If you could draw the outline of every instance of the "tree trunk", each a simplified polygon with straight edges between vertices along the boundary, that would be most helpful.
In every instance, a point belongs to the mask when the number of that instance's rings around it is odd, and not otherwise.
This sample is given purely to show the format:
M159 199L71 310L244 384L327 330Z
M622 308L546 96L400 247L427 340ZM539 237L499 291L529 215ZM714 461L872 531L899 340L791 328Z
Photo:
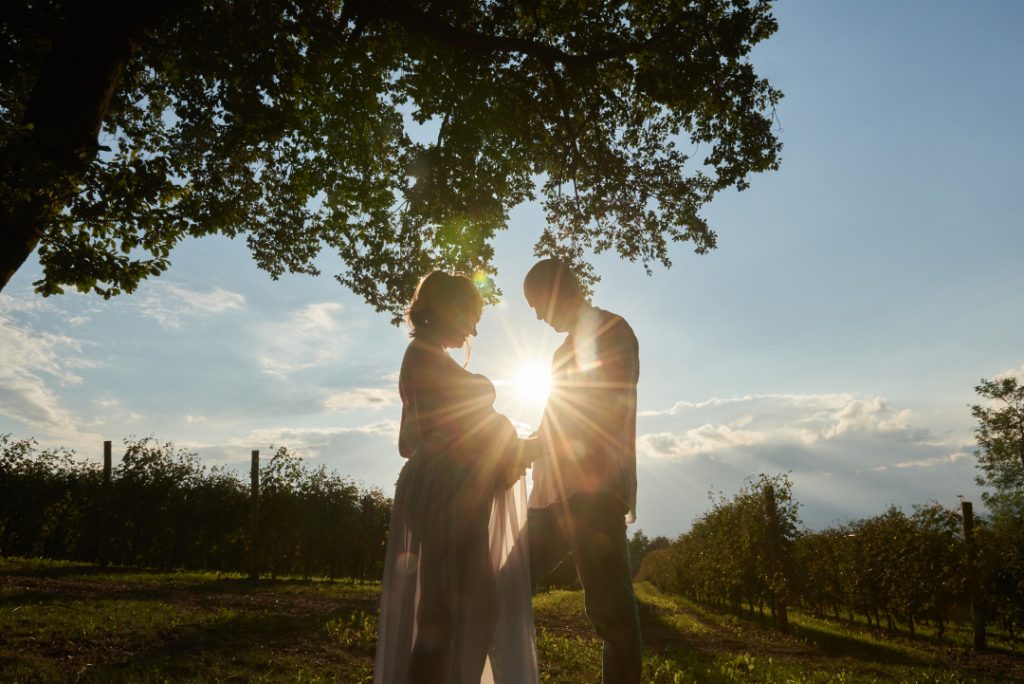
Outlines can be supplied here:
M126 4L109 0L81 1L72 4L38 73L28 105L22 131L0 151L0 186L8 197L0 206L0 292L35 250L44 234L75 193L83 173L98 153L98 135L109 104L139 37L171 4L170 0Z

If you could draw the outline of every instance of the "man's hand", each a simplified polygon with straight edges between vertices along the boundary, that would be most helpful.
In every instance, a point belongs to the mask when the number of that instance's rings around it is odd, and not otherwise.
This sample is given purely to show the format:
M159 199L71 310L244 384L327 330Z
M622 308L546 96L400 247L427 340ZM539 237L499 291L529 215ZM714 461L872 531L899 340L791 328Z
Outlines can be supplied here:
M526 470L537 460L545 456L546 452L542 439L535 434L528 438L518 438L511 447L512 452L508 461L508 465L505 471L499 479L507 487L514 485L524 474Z

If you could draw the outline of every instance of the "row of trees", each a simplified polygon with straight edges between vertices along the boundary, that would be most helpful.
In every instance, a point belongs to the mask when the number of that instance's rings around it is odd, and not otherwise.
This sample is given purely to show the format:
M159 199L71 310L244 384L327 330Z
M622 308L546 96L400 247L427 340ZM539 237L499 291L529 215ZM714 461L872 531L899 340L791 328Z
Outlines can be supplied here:
M787 606L796 606L817 616L853 620L858 616L890 631L901 625L912 634L920 623L934 624L941 639L950 623L970 622L967 558L961 513L934 503L916 506L910 515L893 506L876 516L817 531L799 529L798 503L792 499L791 483L786 476L762 476L747 483L731 500L721 496L694 525L667 548L647 553L637 579L651 581L661 589L724 608L754 612L769 607L784 630ZM1020 520L999 512L977 521L978 577L988 617L1011 634L1024 627L1024 543Z
M820 617L849 618L862 615L868 622L891 630L900 623L913 634L919 621L932 622L942 638L949 623L985 615L1012 635L1024 626L1024 384L1012 372L990 380L984 379L974 388L982 402L970 407L978 425L976 429L978 469L977 484L987 489L981 497L991 513L974 524L972 509L950 510L937 503L916 506L909 515L894 506L876 516L817 531L802 530L788 477L763 475L747 483L731 500L721 496L690 530L666 548L654 549L644 557L637 577L650 580L660 587L705 602L752 612L770 605L780 628L786 629L786 606L796 604ZM976 647L984 646L983 624L979 618L974 625Z
M721 495L690 529L667 548L650 551L643 559L637 579L651 581L661 589L690 597L696 600L724 607L763 609L766 602L778 611L780 619L784 619L788 578L792 577L792 543L796 536L797 506L792 500L790 482L784 476L770 478L762 474L759 479L750 481L730 500Z
M109 486L104 486L102 468L79 459L66 449L40 450L33 440L15 440L0 434L0 554L38 556L156 567L246 571L254 558L257 569L268 573L376 578L381 574L391 503L380 490L363 488L323 466L312 466L281 447L260 467L259 514L253 525L249 485L227 468L201 464L196 454L150 438L125 441L124 456L112 470Z
M855 613L892 631L895 622L903 624L914 635L916 623L924 621L934 624L941 639L949 623L965 621L970 617L969 579L971 575L960 512L932 503L915 507L909 516L894 506L877 516L798 537L794 549L796 576L801 603L816 614L846 615L852 620ZM1024 549L1019 525L999 514L977 522L976 533L978 552L977 576L988 617L1012 634L1024 625Z

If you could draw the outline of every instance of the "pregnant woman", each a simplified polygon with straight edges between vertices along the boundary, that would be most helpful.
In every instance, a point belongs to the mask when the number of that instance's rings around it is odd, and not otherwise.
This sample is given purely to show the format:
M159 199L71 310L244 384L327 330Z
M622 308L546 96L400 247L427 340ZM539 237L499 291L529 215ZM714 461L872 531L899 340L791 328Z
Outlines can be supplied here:
M448 349L463 347L476 331L484 303L471 278L434 271L422 279L407 310L412 339L402 361L399 388L403 405L398 452L407 459L397 482L384 571L374 684L466 684L487 683L530 684L538 681L527 549L525 541L526 507L524 469L537 453L536 441L519 439L509 419L494 410L495 386L485 377L468 371L448 354Z

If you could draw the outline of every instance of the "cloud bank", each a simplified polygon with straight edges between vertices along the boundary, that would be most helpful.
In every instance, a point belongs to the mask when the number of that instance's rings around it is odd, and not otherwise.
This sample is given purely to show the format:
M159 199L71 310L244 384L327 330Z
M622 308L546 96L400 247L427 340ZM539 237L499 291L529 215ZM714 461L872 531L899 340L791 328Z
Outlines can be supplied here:
M640 487L640 525L646 530L685 529L691 521L709 508L708 491L736 492L746 478L760 474L789 473L794 483L794 495L803 506L804 523L816 528L839 519L876 515L891 503L906 506L935 499L952 506L958 493L976 499L972 434L948 434L943 425L931 425L928 417L879 396L860 396L852 393L758 394L677 402L667 409L642 411L638 419L638 466Z

